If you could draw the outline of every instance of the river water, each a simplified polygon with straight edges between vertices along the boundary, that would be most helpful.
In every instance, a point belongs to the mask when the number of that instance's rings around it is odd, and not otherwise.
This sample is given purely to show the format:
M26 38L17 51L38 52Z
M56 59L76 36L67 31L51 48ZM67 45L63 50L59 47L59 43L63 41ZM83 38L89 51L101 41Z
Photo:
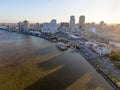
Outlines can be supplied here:
M13 33L8 32L0 30L0 86L1 90L18 90L22 89L27 90L74 90L114 90L110 85L102 76L98 74L92 66L79 54L75 52L72 52L72 48L66 51L61 51L52 43L43 39L36 37L19 34ZM13 71L17 72L17 74L16 75ZM24 73L22 75L20 71ZM21 66L20 68L17 66ZM31 69L28 67L32 67ZM16 81L13 80L17 79L16 80ZM8 87L10 88L5 88Z

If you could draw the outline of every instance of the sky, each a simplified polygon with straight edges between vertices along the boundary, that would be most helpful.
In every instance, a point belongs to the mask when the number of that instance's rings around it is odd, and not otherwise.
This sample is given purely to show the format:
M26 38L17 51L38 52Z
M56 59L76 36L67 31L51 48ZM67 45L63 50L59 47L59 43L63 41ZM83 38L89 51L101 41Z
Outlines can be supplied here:
M76 24L77 22L78 24L79 18L81 15L85 15L86 19L86 22L94 22L99 23L100 21L104 21L107 23L120 23L120 0L0 0L0 23L16 23L20 21L27 20L31 22L31 23L35 23L40 22L38 23L48 22L52 19L57 19L57 22L69 22L71 14L72 15L74 15L76 20Z

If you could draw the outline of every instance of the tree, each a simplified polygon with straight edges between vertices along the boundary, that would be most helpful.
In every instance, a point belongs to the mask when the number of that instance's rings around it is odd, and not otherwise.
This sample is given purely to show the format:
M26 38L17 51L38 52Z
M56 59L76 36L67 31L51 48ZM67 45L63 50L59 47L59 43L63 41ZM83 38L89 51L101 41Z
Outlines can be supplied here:
M120 54L118 53L117 53L110 55L110 57L111 59L116 61L120 61Z

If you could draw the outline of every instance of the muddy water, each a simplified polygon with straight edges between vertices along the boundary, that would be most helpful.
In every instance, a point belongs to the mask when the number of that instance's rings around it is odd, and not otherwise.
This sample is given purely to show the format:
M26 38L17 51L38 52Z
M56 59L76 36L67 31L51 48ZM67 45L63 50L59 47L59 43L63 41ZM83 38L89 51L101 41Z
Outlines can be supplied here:
M65 90L63 89L70 90L114 90L104 78L100 76L90 64L79 54L75 52L71 52L72 50L70 49L66 51L63 52L58 49L55 45L43 39L31 36L29 36L18 34L7 32L0 30L0 74L2 74L7 71L7 69L11 68L9 65L13 66L13 69L16 69L17 65L23 64L21 63L27 62L32 63L31 66L31 68L33 63L36 67L33 67L41 70L41 72L46 72L52 70L56 68L60 68L58 69L57 69L53 72L45 75L41 79L41 77L36 78L35 80L29 84L23 85L25 86L20 88L22 89L29 90ZM3 75L0 78L5 78L9 77L9 75ZM17 85L18 85L18 89L21 83L18 82L14 88L17 88ZM11 89L10 85L14 84L13 83L9 84L6 82L5 83L7 88L7 84ZM0 88L2 88L5 90L5 88L1 85ZM28 83L28 82L23 80L23 82ZM3 70L4 67L6 71ZM31 74L31 78L33 74ZM3 81L0 81L1 84L2 82ZM9 90L9 88L6 89ZM15 75L17 74L12 74Z

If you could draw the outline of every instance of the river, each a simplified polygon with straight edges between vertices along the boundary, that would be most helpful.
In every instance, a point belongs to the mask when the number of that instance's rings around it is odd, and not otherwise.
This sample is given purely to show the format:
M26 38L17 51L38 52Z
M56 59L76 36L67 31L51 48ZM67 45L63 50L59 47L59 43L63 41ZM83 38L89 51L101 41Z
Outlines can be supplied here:
M70 49L66 51L61 51L52 43L43 39L36 37L19 34L4 31L0 30L0 90L114 90L110 84L98 73L96 71L79 53L73 52L72 51L74 50Z

